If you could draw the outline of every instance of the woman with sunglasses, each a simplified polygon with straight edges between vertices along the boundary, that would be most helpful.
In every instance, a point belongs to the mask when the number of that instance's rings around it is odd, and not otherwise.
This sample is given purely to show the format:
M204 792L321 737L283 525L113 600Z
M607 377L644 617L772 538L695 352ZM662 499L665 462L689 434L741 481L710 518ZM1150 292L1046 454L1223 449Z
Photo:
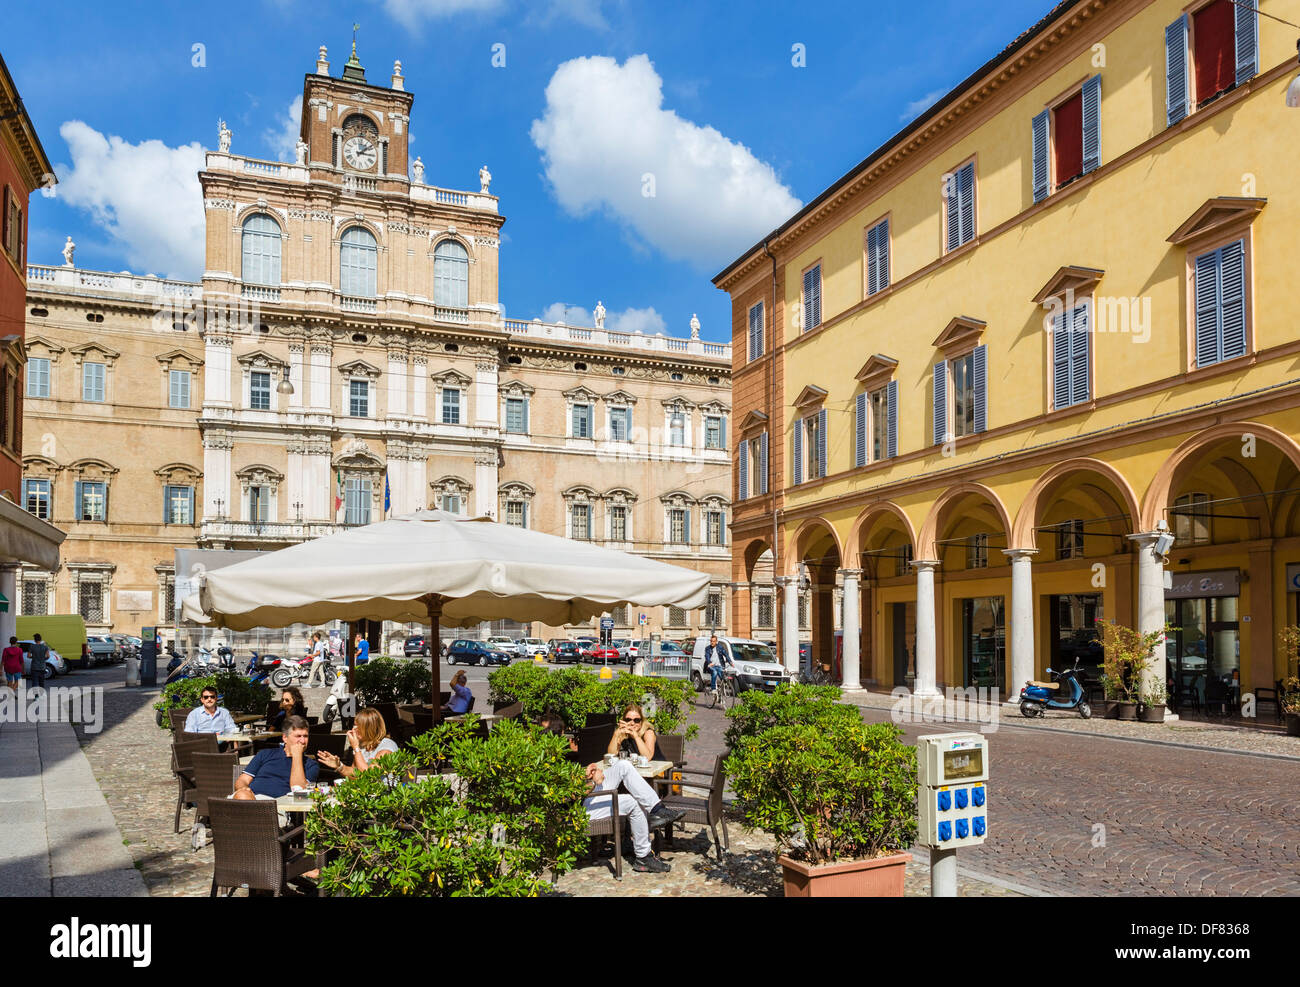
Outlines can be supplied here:
M288 716L306 717L306 709L301 691L296 687L291 687L282 691L277 710L267 720L267 729L273 731L281 731L283 723Z
M657 742L657 735L638 704L629 704L623 711L607 750L610 755L624 752L632 755L641 754L649 760L663 760Z

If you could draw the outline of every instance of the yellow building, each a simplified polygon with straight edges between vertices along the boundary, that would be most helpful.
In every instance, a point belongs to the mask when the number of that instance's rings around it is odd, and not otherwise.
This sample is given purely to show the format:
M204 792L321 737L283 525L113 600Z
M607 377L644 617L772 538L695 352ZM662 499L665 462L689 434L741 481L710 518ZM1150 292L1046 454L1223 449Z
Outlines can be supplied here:
M1300 113L1286 106L1286 90L1296 74L1296 31L1265 14L1300 23L1300 0L1270 0L1267 11L1229 0L1067 0L714 279L732 297L736 489L733 548L737 634L756 594L755 567L775 554L784 653L795 660L799 586L810 586L812 652L830 660L842 623L845 685L987 686L1011 693L1050 665L1098 662L1095 622L1101 618L1156 631L1166 619L1180 629L1167 638L1168 676L1188 706L1274 684L1287 669L1274 635L1297 618L1300 565L1300 345L1291 311L1299 203L1293 186Z

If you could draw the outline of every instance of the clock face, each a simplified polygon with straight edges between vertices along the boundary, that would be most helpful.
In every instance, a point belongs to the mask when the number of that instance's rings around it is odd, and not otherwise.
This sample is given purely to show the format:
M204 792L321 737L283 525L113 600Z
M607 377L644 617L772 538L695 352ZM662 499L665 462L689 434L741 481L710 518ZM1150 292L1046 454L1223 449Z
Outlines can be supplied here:
M374 167L377 157L375 144L366 138L359 136L353 136L344 145L344 156L347 163L356 170L368 170Z

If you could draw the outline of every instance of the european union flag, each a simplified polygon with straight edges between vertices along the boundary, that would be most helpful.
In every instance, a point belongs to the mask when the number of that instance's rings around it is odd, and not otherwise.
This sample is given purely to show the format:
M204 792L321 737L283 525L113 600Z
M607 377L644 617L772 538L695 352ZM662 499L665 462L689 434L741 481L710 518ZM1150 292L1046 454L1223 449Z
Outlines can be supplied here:
M388 476L385 472L384 508L386 513L390 510L391 504L391 496Z

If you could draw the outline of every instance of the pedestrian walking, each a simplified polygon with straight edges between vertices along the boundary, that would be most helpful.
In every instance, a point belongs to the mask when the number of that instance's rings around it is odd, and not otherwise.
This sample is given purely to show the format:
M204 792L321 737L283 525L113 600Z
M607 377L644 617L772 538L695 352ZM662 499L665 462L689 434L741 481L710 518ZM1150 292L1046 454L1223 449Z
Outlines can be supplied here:
M325 681L325 667L327 660L326 646L321 632L317 631L313 634L312 661L309 678L306 684L308 688L312 687L315 683L319 672L321 687L330 684Z
M23 653L16 637L11 636L9 644L0 655L0 662L3 666L6 684L12 691L17 692L18 684L22 677Z
M49 650L47 645L43 642L41 634L37 633L33 635L33 644L30 651L30 667L29 674L33 688L43 689L45 685L45 678L46 664Z
M369 642L361 633L357 633L355 643L355 664L359 666L369 660Z

